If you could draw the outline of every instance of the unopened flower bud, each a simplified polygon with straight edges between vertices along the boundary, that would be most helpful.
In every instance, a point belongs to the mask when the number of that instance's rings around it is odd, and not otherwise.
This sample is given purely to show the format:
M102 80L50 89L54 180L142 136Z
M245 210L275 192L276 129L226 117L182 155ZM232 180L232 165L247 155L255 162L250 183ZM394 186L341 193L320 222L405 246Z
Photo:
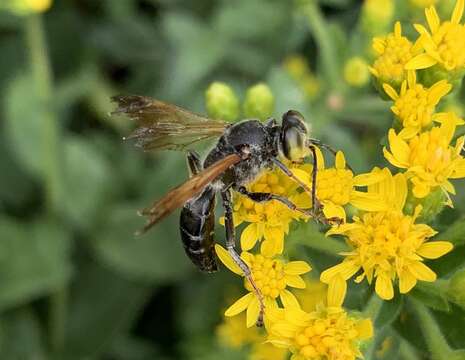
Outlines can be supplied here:
M217 82L213 82L206 91L206 108L209 116L215 119L219 119L230 122L233 122L237 120L239 116L239 102L237 97L232 88L225 83Z
M434 219L443 209L447 202L447 198L442 189L438 187L438 188L433 191L423 198L417 198L411 193L409 193L404 209L405 213L409 214L413 214L417 206L420 205L422 206L422 210L419 218L421 222L427 223Z
M368 65L365 60L360 57L352 57L345 63L344 70L344 78L347 83L352 86L357 87L362 87L368 83L370 74L369 73Z
M261 120L264 120L271 116L274 110L274 97L269 87L266 84L260 83L250 87L247 91L246 96L243 107L245 117L250 118L257 118Z
M362 15L361 19L362 23L362 27L365 32L371 35L376 35L384 33L387 29L391 22L393 15L394 9L394 5L393 0L365 0L362 9Z

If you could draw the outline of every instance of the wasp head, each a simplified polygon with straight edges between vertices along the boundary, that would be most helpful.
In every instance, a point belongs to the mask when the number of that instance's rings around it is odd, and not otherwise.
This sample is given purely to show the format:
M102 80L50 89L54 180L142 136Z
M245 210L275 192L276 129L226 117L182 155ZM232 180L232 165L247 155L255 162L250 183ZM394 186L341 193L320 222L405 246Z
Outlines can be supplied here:
M294 110L290 110L284 114L282 120L282 124L280 137L281 149L282 155L289 160L294 161L300 160L309 154L309 151L306 145L308 133L308 129L303 118L302 114Z

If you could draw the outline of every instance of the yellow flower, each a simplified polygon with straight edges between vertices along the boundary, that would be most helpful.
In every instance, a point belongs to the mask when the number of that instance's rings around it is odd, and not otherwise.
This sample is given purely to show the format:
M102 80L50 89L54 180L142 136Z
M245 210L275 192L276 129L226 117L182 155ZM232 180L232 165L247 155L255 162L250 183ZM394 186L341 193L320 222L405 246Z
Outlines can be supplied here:
M372 74L377 78L380 83L387 83L396 88L407 78L407 74L404 68L407 63L419 52L421 48L417 43L413 44L404 36L402 36L402 31L400 22L395 22L394 33L391 33L384 37L377 37L373 39L373 48L377 56L373 66L369 68Z
M394 101L394 105L390 108L402 124L403 128L399 135L404 138L411 138L425 128L428 128L432 122L435 109L441 98L447 94L452 89L452 85L445 80L439 81L429 88L425 88L423 85L416 82L416 75L414 71L408 71L408 81L403 80L400 92L398 93L388 84L382 84L385 91Z
M224 317L223 321L216 329L216 334L219 340L222 344L231 348L240 348L251 343L257 342L261 340L262 336L259 331L257 327L244 328L245 317L245 313L242 313L237 316L233 317Z
M367 84L369 80L369 73L368 66L366 62L363 58L359 57L351 57L346 63L344 67L344 78L347 83L355 87L361 87Z
M350 204L362 210L369 211L378 211L383 209L383 205L376 196L360 191L356 190L356 187L369 185L381 181L383 177L378 174L362 174L355 176L352 171L346 168L346 162L344 154L340 151L336 153L335 166L331 168L325 168L325 162L321 152L317 149L317 160L318 167L316 192L318 200L322 203L324 215L328 218L336 217L346 220L346 214L343 206Z
M254 255L247 252L242 252L241 257L247 264L251 270L252 276L258 288L261 292L264 298L265 310L265 317L268 310L274 308L278 307L277 300L279 296L283 307L299 307L299 303L295 297L286 287L305 288L305 283L300 276L310 271L311 269L310 265L303 261L292 261L287 263L281 260L265 256L262 254ZM246 324L248 328L256 323L259 313L259 301L249 281L245 278L245 287L249 292L244 296L239 299L226 310L225 316L234 316L246 310ZM215 245L215 249L218 256L225 266L230 270L238 275L243 276L243 272L233 260L227 251L219 245Z
M371 338L373 334L373 327L370 319L359 319L350 316L341 308L335 309L322 307L309 313L297 308L276 309L271 312L273 318L270 328L269 342L276 346L289 349L293 354L290 360L298 360L323 359L334 360L345 359L349 360L363 357L359 349L360 342Z
M459 71L465 69L465 27L460 23L464 9L464 0L457 0L456 5L453 11L450 21L441 22L434 5L425 10L426 18L430 29L430 33L423 25L415 24L416 29L420 35L418 42L423 48L425 52L410 60L406 65L406 69L423 69L438 64L447 71Z
M455 194L455 190L453 184L447 179L465 178L465 160L461 155L465 139L464 135L457 139L455 147L450 145L457 124L463 123L462 119L458 119L453 113L436 114L436 120L441 123L440 127L434 127L429 131L421 133L408 140L403 139L391 128L388 135L390 152L385 148L383 149L385 158L393 165L399 168L407 169L406 175L413 184L413 193L416 198L424 198L438 186L444 190L445 194L450 193Z
M234 218L236 226L243 222L251 223L245 227L241 235L241 246L242 250L247 251L253 248L257 241L264 240L262 244L261 251L268 256L272 256L283 252L284 242L284 237L288 232L290 223L295 220L305 219L300 212L291 210L283 204L275 200L263 203L256 203L242 195L234 193ZM299 185L293 180L279 170L280 169L276 169L265 172L255 181L247 186L247 189L252 192L267 192L286 197L298 206L302 208L310 208L311 204L311 199L310 195L304 192L299 192ZM292 172L308 185L310 185L311 166L287 163Z
M341 253L346 257L341 263L326 270L320 275L320 280L334 287L333 283L340 283L341 278L347 280L361 270L361 275L357 276L355 282L361 282L365 277L370 285L375 277L375 290L379 297L386 300L393 299L394 293L392 281L399 279L399 289L401 293L407 293L415 286L418 280L431 282L436 280L436 274L423 263L424 259L435 259L451 251L454 246L448 241L427 241L437 233L426 224L415 224L416 219L421 211L421 206L417 206L413 216L404 215L402 211L407 195L407 180L404 174L399 173L393 177L389 172L384 184L371 190L381 194L382 199L391 199L388 211L366 213L359 217L354 217L352 223L344 224L328 231L327 235L344 235L352 251Z

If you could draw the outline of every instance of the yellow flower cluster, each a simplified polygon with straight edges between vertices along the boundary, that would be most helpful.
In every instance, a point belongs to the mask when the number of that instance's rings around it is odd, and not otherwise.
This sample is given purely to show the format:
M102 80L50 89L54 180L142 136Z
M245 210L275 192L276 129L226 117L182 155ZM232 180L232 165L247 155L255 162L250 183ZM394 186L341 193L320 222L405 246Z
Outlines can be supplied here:
M439 64L450 72L456 72L461 63L461 56L456 49L441 57L436 52L434 64L431 55L432 44L427 41L434 40L444 52L454 46L460 46L456 37L457 27L463 11L463 0L458 0L451 21L442 27L433 6L426 10L428 22L433 33L432 40L427 36L420 25L415 26L421 35L414 45L406 38L401 36L400 24L396 23L394 32L383 39L375 39L374 46L378 56L372 68L372 72L381 84L384 92L395 102L391 109L395 117L394 127L388 131L388 147L383 149L385 158L402 171L393 176L389 169L373 169L372 173L382 177L381 181L368 185L368 195L376 196L386 207L380 211L362 212L350 222L329 230L326 235L343 235L350 250L341 254L345 257L342 262L324 271L319 279L334 288L342 279L346 281L354 276L357 284L365 279L370 283L375 282L375 291L381 299L388 300L394 298L394 283L398 282L400 293L407 293L420 281L436 281L436 274L423 262L427 259L436 259L451 251L453 247L451 243L443 240L435 241L430 240L437 232L426 224L418 222L422 213L422 201L427 201L429 195L440 191L444 194L441 201L446 204L453 205L448 193L456 194L450 179L465 178L465 160L462 154L465 137L460 137L451 145L457 127L465 122L452 112L436 113L436 107L442 98L452 90L452 86L445 77L428 87L420 80L427 78L424 68ZM407 212L412 206L406 206L408 199L414 198L414 213ZM339 296L343 296L346 288L339 286ZM446 66L444 56L450 61ZM423 64L417 66L422 58Z
M330 359L354 359L362 357L360 346L373 332L371 320L359 318L344 309L343 305L347 290L347 281L353 278L356 283L367 281L382 300L391 300L395 295L395 287L402 294L408 293L419 281L434 282L437 276L425 261L439 258L452 250L454 246L445 239L433 239L437 232L427 224L423 209L439 198L438 213L444 204L452 205L450 194L456 194L451 180L465 177L464 136L455 138L456 129L465 123L454 111L438 112L441 100L453 90L457 79L465 73L465 26L460 24L465 0L458 0L450 21L441 22L433 6L425 10L430 32L420 25L414 25L420 35L415 42L402 35L401 24L396 22L393 33L373 40L376 58L369 69L376 79L383 97L392 100L393 126L388 131L388 144L383 149L384 157L397 171L375 167L369 173L356 174L347 166L344 154L340 151L335 154L334 164L328 167L321 151L316 150L317 164L316 184L312 183L313 166L306 163L285 163L294 175L309 188L315 186L317 199L326 218L338 218L344 221L340 224L333 224L325 235L344 237L348 250L339 254L343 257L341 262L322 271L318 283L311 286L317 294L325 293L324 301L308 302L294 289L305 289L307 283L304 277L312 268L306 261L288 261L285 239L293 222L308 221L309 217L275 200L257 203L240 194L234 194L234 217L236 226L244 226L241 236L242 259L249 267L256 288L245 278L244 287L247 292L224 312L227 319L237 315L246 317L241 321L249 328L257 322L263 300L267 342L292 353L291 360ZM278 169L269 169L246 187L249 192L270 193L287 198L299 208L309 209L312 203L311 194L298 183ZM306 74L305 64L301 58L290 58L284 66L295 79ZM217 245L216 252L221 261L234 273L244 277L243 272L225 249ZM260 251L254 252L258 242Z

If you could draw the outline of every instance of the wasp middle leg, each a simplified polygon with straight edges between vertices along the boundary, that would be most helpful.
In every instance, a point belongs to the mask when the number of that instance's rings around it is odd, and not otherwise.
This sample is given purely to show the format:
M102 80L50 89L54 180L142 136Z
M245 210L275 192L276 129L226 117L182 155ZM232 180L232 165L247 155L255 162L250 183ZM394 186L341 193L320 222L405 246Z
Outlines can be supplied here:
M257 286L253 278L251 271L249 267L238 254L235 247L236 246L235 235L235 229L233 221L233 212L231 190L228 189L221 192L222 200L225 213L226 248L234 261L242 271L254 290L254 292L258 299L260 309L256 325L262 327L265 307L264 306L264 299L260 290Z

